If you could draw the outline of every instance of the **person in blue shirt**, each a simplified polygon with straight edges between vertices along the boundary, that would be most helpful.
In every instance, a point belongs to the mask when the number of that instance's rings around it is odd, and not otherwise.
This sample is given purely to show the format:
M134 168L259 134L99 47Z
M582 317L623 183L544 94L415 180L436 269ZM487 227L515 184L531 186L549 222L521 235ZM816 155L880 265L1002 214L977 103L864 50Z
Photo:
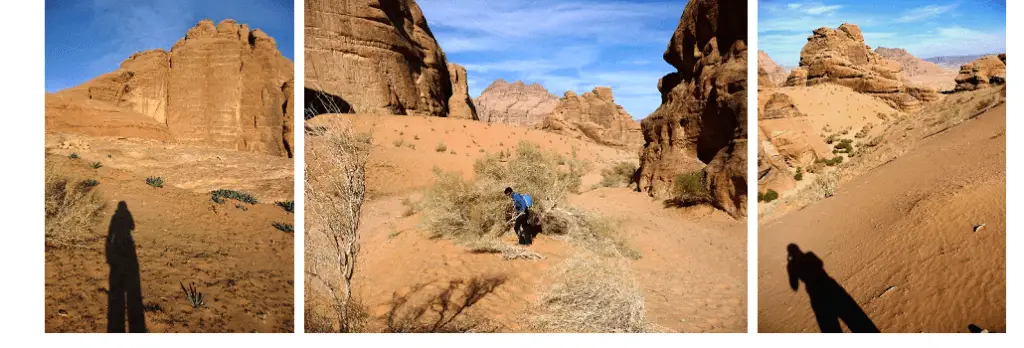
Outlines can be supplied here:
M514 226L514 230L518 238L518 243L521 245L528 245L532 244L532 229L528 223L530 215L529 203L522 194L515 192L510 186L504 189L504 194L512 199L516 214Z

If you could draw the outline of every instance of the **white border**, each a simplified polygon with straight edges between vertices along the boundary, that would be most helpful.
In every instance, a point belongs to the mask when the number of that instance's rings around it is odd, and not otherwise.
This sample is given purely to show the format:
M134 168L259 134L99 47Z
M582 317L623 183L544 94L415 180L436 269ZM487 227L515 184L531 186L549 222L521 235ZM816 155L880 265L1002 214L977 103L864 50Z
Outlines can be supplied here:
M6 15L0 26L6 35L0 62L6 82L0 85L5 108L4 119L7 132L0 140L4 154L4 170L0 170L0 207L5 223L2 247L3 284L0 294L5 299L0 324L5 346L45 345L50 346L88 346L107 347L130 344L160 347L180 347L184 344L199 344L203 346L245 345L251 347L275 347L318 344L334 346L453 346L465 343L499 347L546 346L597 346L601 347L754 345L776 347L808 344L859 347L881 344L885 345L976 346L1009 346L1017 331L1020 289L1020 258L1015 255L1021 238L1015 234L1022 221L1015 213L1022 207L1021 158L1023 121L1016 117L1019 110L1017 98L1023 97L1012 81L1008 86L1007 143L1007 230L1015 232L1007 234L1007 327L1010 334L980 335L936 334L898 334L846 336L839 338L832 335L762 334L555 335L551 334L438 335L402 335L224 334L160 334L136 335L44 334L44 286L43 237L40 231L43 225L42 208L44 104L44 1L20 2L8 1L1 12ZM304 58L304 1L295 0L296 133L295 200L298 207L295 218L295 309L296 331L302 331L303 285L303 166L302 89ZM756 183L756 102L757 2L748 1L748 91L748 134L753 141L748 143L749 168L748 193L754 193L751 183ZM748 330L755 333L757 318L756 199L748 199L748 224L751 228L748 243ZM1024 14L1020 1L1008 1L1007 18L1017 18ZM1021 39L1007 40L1007 51L1012 60L1020 54ZM1012 39L1023 32L1019 22L1007 20L1007 37ZM1014 75L1016 65L1010 64L1007 74Z

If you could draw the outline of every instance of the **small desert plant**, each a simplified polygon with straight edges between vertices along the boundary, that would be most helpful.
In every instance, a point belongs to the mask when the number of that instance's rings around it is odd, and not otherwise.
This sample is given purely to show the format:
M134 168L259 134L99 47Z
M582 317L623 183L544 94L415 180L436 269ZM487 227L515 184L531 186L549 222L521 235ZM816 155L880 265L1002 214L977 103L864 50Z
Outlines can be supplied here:
M798 167L795 175L794 178L797 181L802 181L803 177L803 172L801 167Z
M861 130L857 133L856 133L854 137L860 139L858 138L862 138L866 137L873 127L873 124L869 123L865 125L864 125Z
M45 167L45 239L47 245L60 246L73 246L88 239L92 231L92 225L97 221L104 206L102 200L96 191L90 189L98 184L94 179L76 183L59 173L58 169L52 164L47 163Z
M292 233L294 232L294 228L293 224L289 223L285 223L273 222L272 226L281 231L288 233Z
M421 139L417 136L419 135L414 135L414 140L418 140Z
M871 139L868 143L864 144L864 146L869 148L872 147L878 146L880 144L884 141L884 136L880 135Z
M675 177L674 184L674 189L675 197L680 204L686 205L703 204L709 202L711 198L710 194L705 186L705 174L703 170L679 174Z
M562 332L601 333L615 332L636 333L648 331L650 326L646 320L644 301L637 283L626 265L615 259L606 259L596 255L584 253L568 259L558 266L553 272L552 286L541 294L537 308L531 315L530 328L540 332Z
M90 165L91 168L96 169L103 167L101 166L103 165L99 162L92 162Z
M416 148L416 145L412 143L408 143L410 144L407 144L407 147L413 150L417 149Z
M275 205L280 207L286 211L286 212L293 213L294 211L294 201L290 200L286 201L277 201L276 200Z
M836 134L830 134L825 138L825 142L830 145L833 144L838 137Z
M404 140L400 138L400 139L394 141L393 144L396 147L402 147L404 144Z
M441 142L435 147L435 151L438 152L444 152L447 150L447 146L442 142Z
M850 139L841 139L839 143L834 146L835 150L834 153L836 152L841 153L852 153L853 151L853 147L852 142L854 142Z
M628 185L632 180L633 175L637 169L636 165L626 162L621 162L613 166L602 170L602 178L601 186L608 187L613 187L625 184ZM560 160L564 162L564 158Z
M772 189L768 189L767 191L763 193L759 192L758 195L758 201L761 202L770 202L778 198L779 196L777 192Z
M193 309L195 309L205 305L204 299L204 295L196 289L194 282L190 282L190 286L187 288L181 283L179 283L183 292L184 292L186 298Z
M70 159L78 159L80 158L78 154L74 152L72 152L69 156Z
M407 217L413 215L417 212L417 207L416 205L410 198L406 197L401 202L401 203L405 208L402 215L403 217Z
M223 203L223 198L232 199L252 205L258 204L258 200L254 196L249 193L226 189L219 189L217 190L211 191L211 200L218 203Z
M157 188L162 188L163 186L164 180L160 177L149 177L146 179L146 183L151 186Z

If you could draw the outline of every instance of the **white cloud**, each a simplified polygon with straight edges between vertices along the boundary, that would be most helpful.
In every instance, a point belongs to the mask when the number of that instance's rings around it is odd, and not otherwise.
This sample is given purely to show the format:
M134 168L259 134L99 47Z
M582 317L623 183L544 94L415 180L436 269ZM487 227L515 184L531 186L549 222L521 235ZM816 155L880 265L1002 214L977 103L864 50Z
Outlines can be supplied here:
M818 15L826 13L833 13L842 8L842 5L836 5L826 6L820 5L816 6L806 9L804 12L811 15Z
M896 21L903 23L912 22L933 18L950 11L954 9L959 5L956 4L952 4L948 5L929 5L909 10Z
M790 9L796 9L801 7L802 5L803 4L795 3L791 3L786 6Z

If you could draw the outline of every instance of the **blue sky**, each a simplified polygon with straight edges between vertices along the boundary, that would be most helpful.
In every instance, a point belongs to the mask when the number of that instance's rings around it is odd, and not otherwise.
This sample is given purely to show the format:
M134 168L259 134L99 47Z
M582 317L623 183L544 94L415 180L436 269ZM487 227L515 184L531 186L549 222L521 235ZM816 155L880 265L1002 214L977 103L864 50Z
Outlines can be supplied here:
M1006 0L965 1L961 0L929 1L908 0L904 1L886 0L823 0L819 1L761 0L759 4L758 23L758 47L768 53L778 64L790 67L798 66L800 51L813 30L825 26L834 28L845 22L859 25L865 37L866 44L873 49L878 47L903 48L919 58L950 55L967 55L1005 52L1006 38Z
M662 56L685 8L686 1L655 1L581 0L551 1L508 0L498 1L456 0L420 0L419 4L433 33L450 61L467 67L470 95L476 97L498 77L510 82L521 80L527 83L539 83L559 97L568 89L580 93L592 90L596 86L611 86L617 102L636 119L643 119L660 105L660 95L657 89L658 79L675 69L663 61Z
M45 15L45 59L46 91L51 92L78 85L94 77L117 69L121 62L135 52L159 48L168 49L201 19L211 19L216 23L229 18L266 32L277 41L278 48L284 56L293 61L294 4L292 0L228 0L214 1L192 0L153 0L149 1L115 0L56 1L47 0Z

